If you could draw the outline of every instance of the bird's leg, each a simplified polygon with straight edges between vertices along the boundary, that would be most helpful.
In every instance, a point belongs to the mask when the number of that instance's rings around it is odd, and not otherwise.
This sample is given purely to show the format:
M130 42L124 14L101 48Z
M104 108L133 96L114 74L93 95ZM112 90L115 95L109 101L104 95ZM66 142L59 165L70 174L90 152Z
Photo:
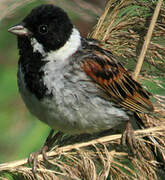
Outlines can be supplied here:
M49 158L48 157L46 154L49 149L52 148L52 147L54 143L57 139L62 137L63 135L62 131L61 133L60 131L55 134L54 135L54 130L51 130L42 148L38 151L30 154L29 158L28 159L29 164L32 164L32 169L33 173L36 173L37 169L38 157L39 154L42 154L43 155L43 159L47 161L48 161Z
M56 140L61 138L63 135L63 133L59 131L55 134L54 135L54 130L51 130L46 140L42 149L42 154L44 159L47 160L49 159L46 154L47 151L51 148L52 148L53 145Z
M130 122L128 121L127 121L124 132L123 133L121 139L121 143L124 147L125 146L129 147L130 152L134 154L132 155L136 155L137 154L137 150L139 146L138 147L138 143L136 139L135 138L134 131Z

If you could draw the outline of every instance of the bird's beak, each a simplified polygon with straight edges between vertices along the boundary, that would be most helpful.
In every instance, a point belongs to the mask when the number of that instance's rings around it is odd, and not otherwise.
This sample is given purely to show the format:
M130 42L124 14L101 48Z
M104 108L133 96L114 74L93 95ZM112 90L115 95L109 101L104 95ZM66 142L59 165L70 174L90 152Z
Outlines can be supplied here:
M21 36L28 36L32 34L28 29L23 26L24 25L18 24L20 25L16 25L8 29L8 32L10 32L16 35Z

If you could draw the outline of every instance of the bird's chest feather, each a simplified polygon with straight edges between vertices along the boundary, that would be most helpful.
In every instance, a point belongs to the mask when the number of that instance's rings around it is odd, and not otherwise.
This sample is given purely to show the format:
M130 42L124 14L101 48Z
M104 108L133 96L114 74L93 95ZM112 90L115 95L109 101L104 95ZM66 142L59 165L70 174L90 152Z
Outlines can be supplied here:
M62 128L65 128L65 132L75 128L73 128L80 118L81 114L79 111L81 106L86 103L88 98L81 95L84 84L81 81L81 79L84 79L85 74L81 71L77 72L80 67L77 63L75 66L70 65L68 59L68 63L58 62L53 61L46 63L41 67L36 68L30 64L19 64L18 77L18 84L20 93L26 105L32 114L36 116L41 120L45 122L55 129L59 129L64 131Z
M75 61L73 59L68 61L68 63L58 62L53 61L45 64L40 70L43 74L41 75L41 79L38 77L34 77L31 79L31 83L34 84L35 89L31 90L28 86L26 74L23 71L21 65L18 72L18 79L19 88L21 95L26 105L32 114L38 117L41 121L45 122L55 129L61 130L61 131L73 134L78 133L96 132L105 129L112 128L124 121L128 120L128 117L124 111L118 108L114 107L112 103L104 99L99 96L98 91L97 85L92 82L83 71L79 63L72 63ZM43 96L38 96L37 93L40 92L40 87L45 89L39 94ZM38 85L37 82L33 82L37 80L39 83Z

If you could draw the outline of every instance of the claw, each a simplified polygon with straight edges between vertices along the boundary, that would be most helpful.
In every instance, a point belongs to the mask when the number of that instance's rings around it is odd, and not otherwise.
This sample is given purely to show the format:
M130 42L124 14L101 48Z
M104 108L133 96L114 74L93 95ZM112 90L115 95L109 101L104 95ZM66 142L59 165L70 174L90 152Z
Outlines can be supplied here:
M31 153L28 159L28 164L31 165L32 165L32 171L34 175L36 174L37 170L38 161L38 157L41 153L43 156L43 160L47 162L49 162L49 158L46 153L47 153L48 150L52 147L54 143L57 139L57 138L62 137L63 133L59 132L54 135L52 134L54 134L54 130L51 130L45 142L43 147L39 151Z
M49 161L49 157L46 155L48 154L46 154L49 149L50 148L46 145L44 146L43 147L41 151L42 151L43 159L43 160L48 162Z
M32 172L35 174L37 171L38 157L38 156L41 152L41 150L39 150L39 151L31 153L28 159L28 164L32 165Z
M127 146L129 149L131 153L131 154L135 155L137 154L137 150L139 146L138 147L138 143L136 139L135 138L134 131L130 122L128 121L126 125L126 127L122 135L121 139L121 143L123 146Z

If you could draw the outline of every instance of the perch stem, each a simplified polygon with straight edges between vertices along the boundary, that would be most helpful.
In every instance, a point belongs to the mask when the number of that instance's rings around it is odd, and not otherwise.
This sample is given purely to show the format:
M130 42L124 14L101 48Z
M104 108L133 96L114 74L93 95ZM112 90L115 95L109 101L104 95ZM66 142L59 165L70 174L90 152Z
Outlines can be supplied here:
M57 148L55 151L51 151L47 153L47 156L50 157L58 155L60 152L63 153L70 151L73 149L79 149L83 147L87 147L87 146L96 144L101 143L105 143L111 141L116 140L121 138L121 134L115 134L117 135L112 135L103 137L93 140L86 142L80 143L69 145L63 147ZM9 171L20 166L22 166L28 163L28 158L26 158L21 160L15 161L14 161L6 163L0 164L0 172L9 170ZM137 130L135 131L135 135L140 135L142 134L147 135L153 133L165 131L165 127L159 126L161 127L157 126L159 127L155 127L141 130ZM42 154L38 156L38 160L43 160L43 158Z
M158 0L158 2L153 15L148 31L143 45L140 55L138 59L138 60L133 76L134 79L136 80L138 76L142 66L146 52L152 36L153 30L155 26L155 24L157 20L161 6L163 2L163 0Z

